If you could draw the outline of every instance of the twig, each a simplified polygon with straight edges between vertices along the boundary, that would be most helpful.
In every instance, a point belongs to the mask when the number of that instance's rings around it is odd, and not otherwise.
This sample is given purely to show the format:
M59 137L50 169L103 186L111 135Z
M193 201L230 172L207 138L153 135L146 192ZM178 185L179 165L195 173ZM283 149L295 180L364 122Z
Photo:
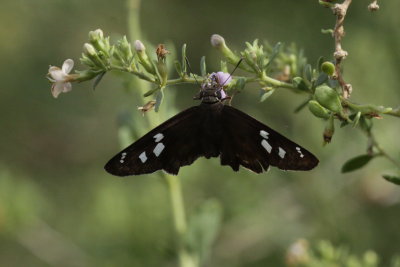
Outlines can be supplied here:
M374 135L371 131L367 131L366 133L369 139L369 143L370 143L367 149L368 153L372 152L372 148L375 147L381 156L385 157L387 159L400 169L400 163L398 162L385 151L379 144L376 139Z
M342 89L343 95L345 99L349 98L352 91L352 87L351 84L345 82L342 75L341 70L341 64L342 60L346 58L348 54L344 49L343 51L341 41L345 34L344 28L343 26L345 17L350 4L351 4L352 0L346 0L341 4L337 4L332 8L333 14L337 16L336 23L333 34L335 41L335 48L334 57L336 60L335 65L336 77Z

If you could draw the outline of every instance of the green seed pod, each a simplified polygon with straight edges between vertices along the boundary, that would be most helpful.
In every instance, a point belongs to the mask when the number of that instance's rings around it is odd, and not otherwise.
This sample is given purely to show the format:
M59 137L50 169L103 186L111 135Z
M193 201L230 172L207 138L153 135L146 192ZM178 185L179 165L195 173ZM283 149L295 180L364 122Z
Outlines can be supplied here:
M315 116L319 118L327 119L330 117L330 113L329 110L328 110L322 106L316 101L314 100L310 100L308 103L308 107L311 113Z
M336 113L342 113L342 108L340 98L338 94L335 90L330 87L326 85L320 85L322 86L318 86L315 90L315 94L314 95L316 100L324 107Z
M323 144L325 145L331 142L331 140L335 131L334 122L334 117L335 116L331 115L324 130L323 135Z
M322 71L328 75L331 76L335 73L335 65L331 62L327 61L323 63L322 62L321 69Z

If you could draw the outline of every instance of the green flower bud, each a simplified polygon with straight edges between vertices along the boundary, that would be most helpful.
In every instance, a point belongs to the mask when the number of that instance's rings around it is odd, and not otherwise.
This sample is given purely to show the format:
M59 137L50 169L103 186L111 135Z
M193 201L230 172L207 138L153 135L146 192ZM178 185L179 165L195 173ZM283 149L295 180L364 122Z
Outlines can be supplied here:
M314 100L310 100L308 103L308 107L311 113L317 117L320 118L326 119L330 118L330 114L329 110L328 110L322 106L316 101Z
M342 107L339 95L338 94L335 90L330 87L326 85L320 85L315 89L315 93L314 95L316 100L324 107L336 113L342 113Z
M88 59L92 62L95 67L105 70L107 68L106 66L106 62L102 60L99 56L98 52L93 45L89 44L90 43L85 43L83 48L85 57L84 56L81 60L85 61ZM86 64L89 65L90 67L90 64Z
M98 29L94 31L90 31L89 34L89 38L90 42L95 42L103 39L104 38L103 33L104 32L100 29Z
M230 63L235 64L241 59L231 51L226 45L225 41L223 37L217 34L213 34L211 37L211 45L216 48L228 59Z
M323 63L322 62L321 69L324 73L325 73L330 76L334 75L335 71L335 65L331 62L327 61Z
M93 45L89 44L90 43L85 43L83 47L84 53L89 56L96 56L97 54L97 52Z
M136 40L134 44L135 49L137 53L139 59L139 63L144 67L146 71L152 74L155 74L156 72L154 66L151 62L145 51L146 50L144 45L143 44L140 40Z

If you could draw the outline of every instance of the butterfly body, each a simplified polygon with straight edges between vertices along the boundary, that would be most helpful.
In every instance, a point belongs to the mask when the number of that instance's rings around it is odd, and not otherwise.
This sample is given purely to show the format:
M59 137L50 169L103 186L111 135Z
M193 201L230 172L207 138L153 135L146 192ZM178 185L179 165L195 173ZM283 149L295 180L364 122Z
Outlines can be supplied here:
M220 156L221 165L228 165L235 171L239 170L240 165L257 173L267 171L270 165L286 170L310 170L318 164L318 159L305 149L248 115L230 106L224 105L222 101L226 96L222 89L221 78L213 73L203 85L198 98L202 100L201 104L184 110L152 130L134 143L116 155L106 164L105 168L109 173L119 176L135 175L151 173L161 169L171 174L178 174L180 167L192 164L198 158L202 156L208 158Z

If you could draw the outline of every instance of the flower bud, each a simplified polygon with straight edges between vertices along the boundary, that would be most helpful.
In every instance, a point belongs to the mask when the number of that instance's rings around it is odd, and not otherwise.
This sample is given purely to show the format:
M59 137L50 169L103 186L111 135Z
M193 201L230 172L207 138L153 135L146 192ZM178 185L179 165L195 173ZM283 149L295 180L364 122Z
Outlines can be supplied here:
M100 40L104 38L103 31L100 29L98 29L94 31L90 31L89 34L89 38L90 42L94 42Z
M319 85L315 90L315 91L314 95L316 100L324 107L336 113L342 113L342 107L339 95L338 94L335 90L330 87L326 85Z
M331 62L327 61L323 63L322 62L321 69L322 71L328 75L331 76L335 73L335 65Z
M146 71L152 74L155 74L156 72L154 66L147 55L145 51L146 50L144 45L140 40L136 40L134 44L135 49L137 53L139 59L139 63L144 67Z
M213 34L211 37L211 42L212 46L218 48L222 46L225 46L225 42L224 38L220 35L216 34Z
M139 53L143 52L145 51L145 47L143 43L139 40L136 40L134 44L135 50Z
M216 48L228 59L230 63L235 64L241 59L231 51L226 45L225 41L223 37L217 34L213 34L211 37L211 45Z
M312 100L308 102L308 107L311 113L317 117L319 118L328 119L330 116L330 111L320 105L317 101L313 100Z
M85 43L83 49L85 54L89 56L96 56L97 54L97 52L93 45L89 44L90 43Z

